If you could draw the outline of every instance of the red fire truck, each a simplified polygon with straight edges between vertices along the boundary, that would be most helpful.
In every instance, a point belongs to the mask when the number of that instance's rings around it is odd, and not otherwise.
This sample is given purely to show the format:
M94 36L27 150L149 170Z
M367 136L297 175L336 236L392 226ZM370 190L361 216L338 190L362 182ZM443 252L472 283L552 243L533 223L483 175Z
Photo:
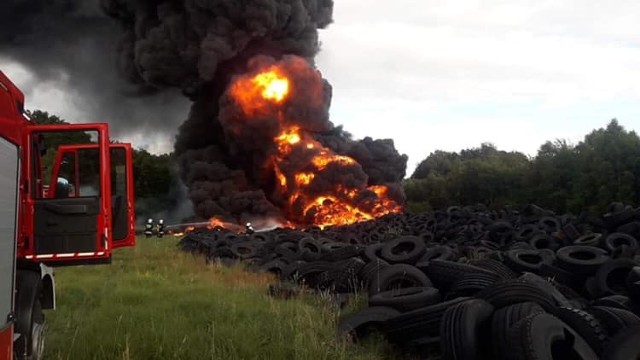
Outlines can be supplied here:
M130 144L111 143L107 123L38 125L29 119L24 110L24 95L0 70L0 360L19 359L41 360L44 341L44 310L55 308L55 283L52 267L110 263L113 249L135 245L132 151Z

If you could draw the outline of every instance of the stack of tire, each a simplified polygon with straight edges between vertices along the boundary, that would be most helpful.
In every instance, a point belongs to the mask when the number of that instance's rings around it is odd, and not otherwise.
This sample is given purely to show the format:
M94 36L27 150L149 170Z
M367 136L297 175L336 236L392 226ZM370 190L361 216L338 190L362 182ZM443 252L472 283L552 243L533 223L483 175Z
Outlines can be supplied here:
M190 233L181 240L181 247L187 251L204 254L209 260L226 262L243 261L256 269L276 273L283 280L294 281L313 289L341 293L367 291L369 307L343 317L338 325L338 337L359 340L373 331L382 333L400 352L424 357L437 356L448 359L637 359L640 352L640 310L640 269L639 264L640 210L615 202L602 216L580 215L557 215L531 204L521 210L489 211L481 207L454 207L436 213L391 215L373 221L341 227L300 231L287 229L249 235L239 235L220 229Z

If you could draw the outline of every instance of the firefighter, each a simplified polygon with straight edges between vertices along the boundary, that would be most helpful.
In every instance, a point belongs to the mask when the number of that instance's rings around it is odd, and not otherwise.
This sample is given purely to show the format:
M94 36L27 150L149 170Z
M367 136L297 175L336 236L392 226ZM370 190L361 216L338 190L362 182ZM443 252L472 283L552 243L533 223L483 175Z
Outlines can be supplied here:
M250 222L247 222L246 225L246 234L253 234L255 231Z
M152 220L150 217L145 225L144 235L145 233L146 238L150 238L153 234L153 218Z
M157 236L158 238L162 238L164 234L164 226L163 219L159 219L159 222L157 226Z

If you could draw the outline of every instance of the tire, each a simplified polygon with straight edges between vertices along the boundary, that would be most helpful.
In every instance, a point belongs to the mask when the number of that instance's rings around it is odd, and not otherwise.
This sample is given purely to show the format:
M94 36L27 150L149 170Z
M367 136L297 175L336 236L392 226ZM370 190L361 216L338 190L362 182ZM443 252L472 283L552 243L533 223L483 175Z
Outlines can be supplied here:
M500 276L498 274L472 273L464 275L451 285L450 291L447 295L448 299L461 296L471 296L501 280Z
M381 257L391 264L404 263L414 265L425 253L426 247L422 239L414 236L403 236L386 243L381 250Z
M442 318L440 331L441 337L441 347L444 359L459 360L482 360L487 352L482 346L487 344L490 338L490 334L485 329L487 323L493 313L494 309L492 305L483 300L473 299L458 304L447 309L444 313Z
M244 260L257 256L258 250L254 244L245 242L246 243L235 243L230 246L230 250L235 257Z
M630 298L626 296L622 295L612 295L608 296L595 300L592 304L592 306L604 306L617 308L632 311L633 304Z
M321 273L327 272L335 268L334 264L328 262L314 261L316 262L306 263L298 267L296 280L301 283L311 288L315 288L317 286L319 279Z
M586 234L574 240L573 243L574 245L585 246L593 246L595 247L599 246L602 239L602 234L600 233L589 233L591 234Z
M354 257L358 256L360 251L356 245L352 245L346 244L348 245L341 246L332 250L330 250L319 258L321 260L333 262L341 260L345 260Z
M537 250L548 249L555 250L561 246L555 238L550 236L545 233L541 233L539 234L534 234L528 242L533 249Z
M560 230L561 226L560 221L557 219L553 217L547 216L541 218L538 222L538 227L542 229L544 231L549 234L557 231Z
M629 327L640 324L640 318L633 313L623 309L601 306L595 306L588 309L589 312L600 321L609 335L609 336L614 337L620 331Z
M635 252L638 248L638 243L637 239L630 235L623 233L616 232L608 235L605 240L605 247L611 252L613 252L620 249L621 247L626 246L628 247L630 252Z
M36 299L32 311L32 320L30 332L28 336L23 335L20 339L17 340L15 344L16 350L15 356L16 360L42 360L44 357L45 325L45 318L40 299Z
M533 302L523 302L507 306L497 310L493 313L491 323L491 333L494 358L499 359L506 358L505 345L508 341L509 331L517 322L528 317L528 316L545 312L541 306Z
M287 265L288 264L283 261L278 259L276 260L272 260L265 263L260 266L259 269L263 271L272 273L276 275L276 276L280 276L281 275L283 270Z
M532 315L524 319L519 322L509 331L508 352L514 360L570 359L593 360L598 360L598 356L583 338L570 327L559 319L550 314L544 313Z
M557 306L561 306L570 307L571 305L568 298L563 295L553 284L541 277L535 274L526 272L519 279L537 286L541 291L546 293L550 295L554 300Z
M510 250L505 253L505 265L517 272L524 272L526 271L536 273L540 273L540 268L543 263L551 264L550 259L542 254L537 250L531 250L518 249L514 250Z
M450 307L462 302L469 300L471 298L457 298L455 299L404 313L388 320L383 325L383 330L387 338L391 343L400 344L406 344L418 339L439 336L441 323L444 312Z
M430 287L410 287L412 288L396 289L378 293L369 298L369 306L384 306L393 308L401 312L406 312L432 305L440 301L440 293L438 289Z
M378 293L398 288L419 287L433 287L433 285L429 278L421 271L417 268L413 266L404 264L395 264L382 269L379 276L372 279L369 288L369 296L372 296Z
M574 245L561 248L557 251L557 262L558 266L570 272L583 275L591 275L595 273L600 266L610 259L605 250L590 246L578 246Z
M349 340L356 341L356 342L366 337L374 330L379 330L382 324L389 319L393 318L399 315L401 313L393 308L378 306L376 307L369 307L342 317L337 324L336 337L339 341Z
M640 340L640 326L633 326L622 331L611 340L606 347L602 356L602 360L621 360L640 359Z
M634 266L627 275L625 279L625 285L630 297L636 302L640 302L640 266Z
M352 258L336 263L332 264L332 269L324 272L318 276L316 286L320 290L330 290L341 293L356 291L359 287L359 280L357 275L360 270L364 266L364 262L359 258Z
M531 284L519 279L502 281L491 286L479 292L475 297L483 299L489 302L497 309L522 302L534 302L538 304L547 311L549 311L556 306L553 298L549 294L542 292L538 286Z
M425 253L419 261L430 261L438 259L439 260L452 260L455 254L451 247L443 245L432 247L426 249Z
M382 243L377 243L366 246L362 254L363 260L369 262L373 261L377 259L381 259L381 255L380 253L384 244Z
M365 264L362 268L358 274L361 284L362 288L366 289L369 285L374 277L379 277L381 270L389 266L387 262L381 259L377 258L377 259L371 261Z
M595 284L598 297L614 294L620 295L628 293L625 284L625 280L627 276L636 264L636 262L630 259L624 258L620 258L608 261L599 267L595 275Z
M503 279L513 279L517 277L516 273L509 268L501 262L497 260L491 259L483 259L479 260L471 261L470 264L474 266L488 270L498 275Z
M602 352L605 344L608 339L607 332L599 320L591 314L585 311L567 307L559 307L551 311L552 314L568 325L580 335L592 348L599 356Z
M451 284L466 274L475 273L494 274L490 271L476 266L450 261L438 260L434 260L429 262L428 266L426 268L426 275L435 282L444 285L449 285Z

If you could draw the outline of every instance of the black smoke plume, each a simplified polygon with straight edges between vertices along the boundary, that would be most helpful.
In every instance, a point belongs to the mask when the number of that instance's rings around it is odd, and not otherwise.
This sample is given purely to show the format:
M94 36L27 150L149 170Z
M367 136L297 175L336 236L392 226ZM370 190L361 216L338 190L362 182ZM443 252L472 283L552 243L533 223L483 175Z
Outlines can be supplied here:
M282 216L280 208L273 198L274 175L261 167L266 156L259 144L274 133L268 126L249 133L253 138L235 137L222 126L221 106L226 105L223 96L232 77L247 72L252 59L259 55L280 59L286 55L297 55L311 62L319 49L318 30L332 23L333 0L264 0L242 1L229 0L211 1L138 1L108 0L103 2L104 11L119 21L124 30L119 49L118 61L120 68L130 81L156 88L179 87L193 102L188 119L180 126L175 145L175 151L180 163L182 180L186 182L196 215L204 219L215 216L230 220L247 220L256 215ZM305 113L307 119L313 120L314 137L323 144L341 154L349 155L361 163L368 185L398 183L405 175L407 156L398 154L391 140L374 140L367 138L361 141L354 141L329 121L330 87L325 81L322 106L313 109L313 116L309 116L310 107L295 110ZM390 191L399 199L403 194L397 185Z
M161 88L139 83L134 85L122 76L115 65L119 54L117 48L121 32L119 25L107 16L101 8L99 0L1 0L0 5L0 67L8 66L12 63L18 63L27 69L32 76L28 82L19 84L25 94L28 108L35 102L46 104L46 100L35 97L40 86L44 86L55 91L66 93L73 102L72 108L79 110L72 121L103 121L111 123L111 130L115 138L137 132L153 134L174 133L176 128L184 119L189 103L177 89Z
M233 76L247 72L250 60L259 55L279 59L286 55L298 55L311 63L319 48L318 31L332 23L333 0L104 0L98 1L66 0L9 0L0 2L0 54L26 64L43 78L57 76L63 72L73 79L72 85L90 99L93 107L103 109L106 119L126 119L131 109L144 108L157 115L147 122L159 129L170 129L183 118L175 110L183 111L180 102L168 89L179 89L192 103L188 117L179 127L174 147L183 179L197 216L202 219L217 216L236 221L250 219L255 215L281 215L281 211L272 197L272 175L257 169L258 159L264 156L231 139L220 123L221 100ZM396 151L391 140L352 140L349 134L329 122L330 86L325 82L323 104L312 118L319 119L313 133L314 138L337 153L350 156L360 163L368 185L396 183L390 190L396 200L404 197L398 184L405 174L407 158ZM107 94L121 94L121 79L127 79L130 92L125 96ZM111 76L114 62L121 76ZM132 95L155 94L135 99Z

